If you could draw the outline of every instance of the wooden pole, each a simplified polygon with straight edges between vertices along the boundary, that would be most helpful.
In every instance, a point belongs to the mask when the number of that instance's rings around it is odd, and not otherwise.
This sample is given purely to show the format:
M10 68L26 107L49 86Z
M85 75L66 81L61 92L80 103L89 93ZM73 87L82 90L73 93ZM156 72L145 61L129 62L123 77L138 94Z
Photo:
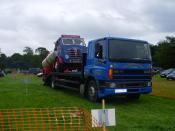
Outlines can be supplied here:
M103 112L102 116L103 122L103 131L106 131L106 119L105 106L105 101L106 100L102 99L102 106Z

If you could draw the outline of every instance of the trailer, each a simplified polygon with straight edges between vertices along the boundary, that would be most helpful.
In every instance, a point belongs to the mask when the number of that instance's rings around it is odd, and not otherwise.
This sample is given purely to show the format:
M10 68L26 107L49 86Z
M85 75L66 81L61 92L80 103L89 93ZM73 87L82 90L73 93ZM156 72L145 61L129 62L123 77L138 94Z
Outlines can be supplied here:
M79 91L81 95L85 96L91 101L96 101L102 98L109 97L107 96L125 95L129 98L134 99L138 99L140 96L140 94L146 94L152 92L151 73L152 67L151 63L152 63L149 45L146 41L130 39L110 37L106 37L94 40L89 42L87 48L86 52L81 53L81 63L78 69L73 68L61 70L61 71L56 69L55 62L53 62L52 69L49 73L44 73L44 82L48 84L53 88L58 87L71 88Z

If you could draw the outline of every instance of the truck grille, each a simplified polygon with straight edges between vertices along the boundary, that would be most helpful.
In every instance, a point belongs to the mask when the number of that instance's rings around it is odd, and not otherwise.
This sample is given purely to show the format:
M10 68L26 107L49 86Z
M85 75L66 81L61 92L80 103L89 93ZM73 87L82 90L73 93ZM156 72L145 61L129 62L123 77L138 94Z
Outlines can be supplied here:
M145 74L144 71L145 70L137 70L134 69L130 70L114 70L114 73L119 74Z
M135 70L114 70L113 78L117 80L150 80L151 78L151 73L147 72L144 72L144 70L137 70L133 69Z
M140 80L145 79L151 79L151 76L134 76L136 75L129 76L125 76L119 75L115 76L114 74L113 78L116 79L120 80L125 79L135 79L139 80L142 79Z
M74 63L80 63L81 61L81 50L79 49L73 48L75 49L71 48L73 49L68 49L66 50L66 54L69 55L69 59Z

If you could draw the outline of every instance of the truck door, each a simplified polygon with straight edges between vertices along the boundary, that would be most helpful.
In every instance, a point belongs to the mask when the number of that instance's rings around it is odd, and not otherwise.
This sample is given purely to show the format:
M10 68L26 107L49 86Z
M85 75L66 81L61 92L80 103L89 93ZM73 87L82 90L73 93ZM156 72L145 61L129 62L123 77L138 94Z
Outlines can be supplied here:
M106 57L107 51L107 47L106 40L104 39L100 40L98 40L95 44L95 57L94 61L95 59L94 63L96 68L95 69L95 76L98 76L98 78L103 79L105 79L106 73L107 66L106 68L107 62Z

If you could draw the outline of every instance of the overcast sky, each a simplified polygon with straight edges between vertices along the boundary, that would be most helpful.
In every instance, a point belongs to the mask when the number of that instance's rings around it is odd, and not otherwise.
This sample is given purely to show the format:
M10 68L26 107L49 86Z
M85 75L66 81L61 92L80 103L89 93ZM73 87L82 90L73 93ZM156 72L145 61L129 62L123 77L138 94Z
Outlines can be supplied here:
M111 35L109 36L132 38L142 39L154 44L163 39L168 35L171 36L175 36L175 0L0 0L0 45L1 51L9 56L16 52L22 53L25 46L28 46L34 49L40 46L45 47L49 50L53 50L53 42L62 34L76 34L80 35L85 38L86 41L97 38Z

